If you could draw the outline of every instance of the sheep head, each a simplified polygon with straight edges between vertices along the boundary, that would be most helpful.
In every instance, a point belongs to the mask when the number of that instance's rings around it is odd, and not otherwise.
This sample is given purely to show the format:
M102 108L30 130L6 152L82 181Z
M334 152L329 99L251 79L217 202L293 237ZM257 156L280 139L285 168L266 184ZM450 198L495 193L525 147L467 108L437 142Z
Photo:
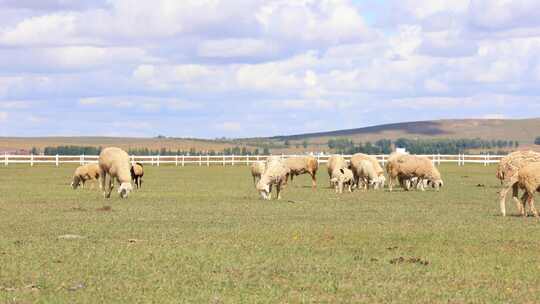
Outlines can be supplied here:
M263 182L262 178L259 182L258 182L256 187L259 192L261 196L264 200L270 200L271 198L270 189L270 185L267 183Z
M80 178L78 176L74 176L73 179L72 183L71 181L71 186L74 190L77 189L81 182Z
M118 193L119 193L121 198L127 198L129 194L133 189L132 184L128 182L123 182L118 189Z

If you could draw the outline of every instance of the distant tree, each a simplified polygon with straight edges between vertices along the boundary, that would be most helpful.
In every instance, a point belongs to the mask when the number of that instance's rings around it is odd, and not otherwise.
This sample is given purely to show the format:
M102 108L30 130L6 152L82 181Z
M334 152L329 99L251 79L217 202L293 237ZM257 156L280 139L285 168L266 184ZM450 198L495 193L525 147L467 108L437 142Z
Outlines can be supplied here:
M304 149L308 147L308 143L309 144L307 140L304 140L302 143L302 145Z
M285 139L284 145L287 147L291 146L290 145L290 143L288 139L286 141Z

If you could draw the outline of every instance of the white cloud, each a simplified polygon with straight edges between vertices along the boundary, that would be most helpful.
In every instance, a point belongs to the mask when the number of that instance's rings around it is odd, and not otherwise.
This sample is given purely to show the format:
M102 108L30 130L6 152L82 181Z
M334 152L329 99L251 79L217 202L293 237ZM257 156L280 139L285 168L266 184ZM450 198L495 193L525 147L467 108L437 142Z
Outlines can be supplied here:
M110 97L87 97L79 99L78 104L84 107L98 107L117 108L121 109L123 108L130 109L128 108L138 109L147 112L155 112L164 109L174 111L182 111L196 109L202 106L200 103L193 102L171 98L136 96L120 96Z
M215 125L214 124L214 128L220 131L231 132L237 132L242 130L242 124L238 122L231 121L227 121L225 122L219 123Z

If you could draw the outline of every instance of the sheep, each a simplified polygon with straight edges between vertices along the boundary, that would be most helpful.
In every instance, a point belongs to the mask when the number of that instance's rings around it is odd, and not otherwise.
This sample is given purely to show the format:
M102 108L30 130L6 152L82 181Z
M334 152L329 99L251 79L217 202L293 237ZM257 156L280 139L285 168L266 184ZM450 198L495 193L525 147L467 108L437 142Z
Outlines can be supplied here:
M386 180L383 169L376 158L366 154L358 153L351 156L350 167L353 172L358 172L358 168L362 160L368 160L372 165L377 177L374 184L374 189L383 188ZM358 182L358 177L355 177L355 181Z
M343 156L337 155L333 155L328 158L327 165L327 169L329 177L329 179L332 179L333 173L336 169L337 170L348 167L346 161ZM333 187L333 184L331 180L330 182L330 186Z
M351 163L352 172L354 175L354 182L359 189L367 190L371 186L375 188L375 186L379 181L379 177L371 161L367 159L363 159L359 160L358 159L354 161L354 166L352 160Z
M306 156L304 157L293 157L285 159L285 163L290 172L291 183L293 180L294 176L308 173L312 179L312 188L315 189L317 185L316 182L316 175L318 168L318 160L311 156Z
M390 191L392 191L392 184L394 179L398 178L402 186L405 190L409 190L406 185L407 181L415 177L421 180L427 180L427 183L437 190L444 185L439 171L433 164L432 161L425 157L409 155L400 155L390 160L391 165L387 166L390 181L389 185L390 187Z
M87 164L78 167L75 171L73 177L71 185L72 189L77 189L79 185L82 185L82 188L84 188L85 182L89 180L98 181L100 175L99 164Z
M402 153L396 152L394 152L389 155L386 165L386 170L389 176L388 187L389 185L389 190L392 191L395 180L395 177L391 176L389 172L393 172L398 165L397 163L400 158L405 155L408 155ZM399 180L401 185L403 186L402 181L403 180Z
M253 180L255 186L260 179L265 170L266 166L265 162L259 161L252 163L250 167L251 173Z
M535 217L538 217L539 215L534 205L534 194L538 191L540 191L540 162L530 162L519 170L516 183L519 187L525 191L521 199L524 205L522 210L524 216L525 215L524 206L526 204L528 204Z
M104 198L109 198L114 185L114 180L115 178L120 185L118 192L121 198L127 198L129 194L133 189L131 184L130 163L129 155L126 152L119 148L114 147L110 147L102 150L99 156L99 160L98 161L100 169L100 175L101 187L104 193ZM106 186L107 176L110 177Z
M142 184L142 179L144 175L144 171L143 166L141 163L137 162L131 166L130 171L131 175L131 179L134 183L135 184L137 189L141 188Z
M266 168L264 172L258 182L256 188L259 192L261 196L264 200L270 200L271 196L272 186L275 184L276 188L277 199L280 200L281 198L281 189L286 183L289 174L289 170L286 164L283 160L278 157L268 157L266 164Z
M511 188L512 190L512 197L521 215L525 215L525 204L518 197L519 188L517 182L520 169L532 162L540 162L540 153L528 150L530 151L517 151L509 154L502 159L501 160L496 171L496 177L501 181L501 189L499 192L500 208L502 216L506 216L506 197Z
M354 181L354 177L353 173L350 169L341 167L343 168L336 169L332 172L332 176L330 180L330 183L334 186L336 193L340 193L339 194L343 193L343 190L344 186L347 186L349 192L352 192L352 188Z

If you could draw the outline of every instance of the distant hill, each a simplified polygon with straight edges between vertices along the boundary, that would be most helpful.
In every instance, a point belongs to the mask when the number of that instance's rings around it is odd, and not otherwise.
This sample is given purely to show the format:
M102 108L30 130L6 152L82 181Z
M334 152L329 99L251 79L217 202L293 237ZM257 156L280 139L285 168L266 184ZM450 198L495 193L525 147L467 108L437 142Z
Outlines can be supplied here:
M244 138L225 140L212 140L184 138L129 138L107 137L37 137L33 138L19 137L0 137L0 152L4 151L29 150L35 147L42 150L46 146L52 147L69 145L82 146L118 146L127 150L141 148L147 148L153 150L165 149L174 151L181 150L188 151L192 149L199 151L206 151L213 150L217 152L236 147L246 147L250 149L266 147L270 148L273 153L300 153L306 151L328 151L328 140L336 138L346 138L358 142L374 142L380 139L386 139L395 140L399 138L418 139L470 139L479 138L487 140L511 140L520 142L521 148L533 146L534 139L540 135L540 118L530 119L471 119L449 120L425 121L398 123L352 129L313 133L281 136L253 138Z
M417 138L421 139L434 138L457 139L466 138L501 139L516 140L524 144L533 144L535 137L540 136L540 118L533 119L471 119L449 120L425 121L398 123L352 129L324 132L272 137L270 139L282 141L287 140L308 140L313 143L325 143L331 138L336 138L343 137L361 141L375 141L380 139Z

